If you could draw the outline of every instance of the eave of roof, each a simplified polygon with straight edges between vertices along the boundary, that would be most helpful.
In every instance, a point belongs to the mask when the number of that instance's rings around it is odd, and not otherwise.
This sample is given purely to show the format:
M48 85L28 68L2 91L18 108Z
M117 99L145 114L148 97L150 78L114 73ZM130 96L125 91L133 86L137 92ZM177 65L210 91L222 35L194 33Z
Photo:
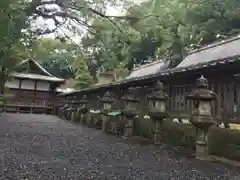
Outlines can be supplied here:
M135 69L134 69L126 79L130 79L140 77L149 75L158 73L164 71L168 68L169 62L169 61L162 60L158 60L151 63L147 64L146 64Z
M36 61L32 59L28 59L23 61L18 65L21 66L23 64L28 63L26 62L32 61L45 75L50 76L54 76L45 69Z
M53 82L63 82L66 80L62 79L52 76L48 76L36 74L26 73L13 73L12 76L16 78L26 79L30 79L39 80Z
M69 92L73 92L75 90L72 88L56 88L56 92L63 93Z
M163 76L167 76L172 75L176 73L180 73L188 71L196 70L202 68L207 68L212 67L218 65L222 65L234 62L240 60L240 55L236 56L234 56L221 59L217 59L210 62L211 63L207 62L199 63L191 66L185 67L177 67L172 69L168 69L165 71L159 73L146 76L139 77L130 79L127 79L120 81L106 84L97 86L95 87L78 90L72 92L59 94L59 96L66 96L71 95L75 93L79 93L84 92L97 90L101 88L107 88L121 85L126 84L130 84L135 82L148 80L156 78Z
M204 47L193 51L189 53L187 57L175 68L171 69L167 69L154 74L147 74L147 75L130 78L117 82L101 85L100 85L96 87L86 89L82 89L71 93L61 94L62 95L70 95L74 93L100 89L101 88L105 88L113 86L118 86L124 84L132 83L138 81L146 80L157 77L171 75L175 73L179 73L198 69L211 67L222 64L227 64L235 61L240 60L240 49L237 47L240 47L240 35L233 37L222 41L213 43ZM144 67L152 66L149 64Z

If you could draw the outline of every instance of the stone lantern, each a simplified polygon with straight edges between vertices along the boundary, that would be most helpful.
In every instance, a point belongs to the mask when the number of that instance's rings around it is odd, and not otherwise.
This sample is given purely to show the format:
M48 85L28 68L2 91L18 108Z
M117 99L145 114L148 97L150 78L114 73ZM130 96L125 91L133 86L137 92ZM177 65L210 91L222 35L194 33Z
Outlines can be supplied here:
M149 114L151 118L154 122L155 123L154 138L153 140L155 145L160 145L162 140L162 136L163 126L162 124L163 120L169 116L167 108L167 103L169 99L168 95L164 92L163 83L158 81L153 89L153 92L148 96L149 104Z
M211 110L211 101L216 100L216 94L208 89L208 80L201 76L200 78L196 80L196 84L197 86L195 90L188 95L188 99L191 100L192 107L192 111L190 117L190 121L196 128L196 158L202 160L207 160L209 159L208 152L208 129L209 129L211 125L215 124L215 122L212 117Z
M125 118L127 119L127 123L125 125L125 132L123 138L131 137L133 134L133 127L134 119L137 115L138 114L137 111L139 103L139 100L136 99L132 93L133 91L133 89L129 89L129 91L127 95L123 98L125 102L125 108L122 113Z
M71 117L72 105L70 101L68 101L68 108L66 110L66 120L70 121Z
M112 111L112 104L114 103L113 96L111 92L107 91L104 95L102 99L101 100L102 105L103 103L102 113L101 111L102 115L102 128L103 132L107 133L108 131L108 125L110 121L110 116L107 114Z
M100 108L100 104L101 100L100 96L97 96L96 99L96 105L93 114L93 123L95 127L95 128L100 129L102 128L102 123L100 113L101 113Z
M68 107L67 103L66 105L65 103L63 106L59 108L59 110L60 116L59 114L60 118L65 119L66 119L66 110Z
M82 99L79 101L80 105L80 108L78 108L78 115L80 118L80 122L83 123L87 122L88 116L88 103L89 103L88 99L86 95L84 95Z

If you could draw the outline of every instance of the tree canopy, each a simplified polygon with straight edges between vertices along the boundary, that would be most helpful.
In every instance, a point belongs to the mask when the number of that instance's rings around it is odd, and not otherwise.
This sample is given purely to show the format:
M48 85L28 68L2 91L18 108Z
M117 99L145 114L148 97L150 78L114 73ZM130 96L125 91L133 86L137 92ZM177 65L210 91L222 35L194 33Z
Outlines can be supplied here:
M234 35L239 32L239 20L240 16L239 12L240 4L239 0L222 1L214 0L208 1L202 0L198 1L180 0L165 1L163 0L150 0L137 5L131 6L127 9L127 13L124 19L117 21L120 18L115 18L118 25L116 29L115 25L108 21L93 21L92 26L98 29L100 33L96 35L87 35L83 42L89 49L93 49L100 62L100 64L110 68L117 65L120 61L127 61L127 68L131 69L133 64L146 63L142 60L148 59L150 57L160 57L171 62L169 67L174 67L182 61L188 51L214 41L221 37ZM104 59L102 64L101 58Z
M23 47L23 43L24 35L21 30L27 27L28 21L27 17L24 11L27 5L24 1L7 0L9 1L3 0L5 1L0 1L0 25L1 23L0 32L0 69L1 67L0 76L0 82L1 80L0 89L2 93L4 90L4 83L6 80L9 74L15 65L19 60L20 59L19 54Z
M102 70L115 72L122 77L126 76L131 69L137 65L147 63L149 58L153 59L162 59L166 61L170 61L170 67L175 67L182 61L188 51L190 50L212 42L220 38L224 38L239 33L240 25L240 0L213 0L209 1L203 0L173 0L169 1L161 0L146 0L141 3L135 3L129 0L50 0L34 0L30 1L18 0L1 0L0 5L0 22L5 25L0 27L1 78L6 77L2 74L9 74L14 66L20 59L31 58L38 60L52 73L57 76L68 78L73 77L78 81L79 87L85 87L93 83L93 78L96 82L96 72ZM108 15L107 10L109 6L126 10L124 15ZM42 37L49 34L56 39ZM79 37L78 41L71 36ZM40 26L40 22L48 22ZM76 69L77 66L81 70Z

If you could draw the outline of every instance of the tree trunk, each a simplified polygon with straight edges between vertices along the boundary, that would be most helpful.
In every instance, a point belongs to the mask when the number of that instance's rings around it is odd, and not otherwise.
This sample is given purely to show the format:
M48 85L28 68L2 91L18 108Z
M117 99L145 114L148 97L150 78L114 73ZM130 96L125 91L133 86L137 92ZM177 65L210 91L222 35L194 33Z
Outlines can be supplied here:
M6 70L3 66L0 73L1 78L0 83L0 87L1 95L3 95L5 91L5 87L6 77L5 72Z

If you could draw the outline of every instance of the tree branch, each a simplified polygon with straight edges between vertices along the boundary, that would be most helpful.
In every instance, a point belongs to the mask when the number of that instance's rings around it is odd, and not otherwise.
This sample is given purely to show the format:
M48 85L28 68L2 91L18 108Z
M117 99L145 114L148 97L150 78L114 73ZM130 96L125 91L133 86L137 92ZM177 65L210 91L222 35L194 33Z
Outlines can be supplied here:
M67 21L66 17L62 23L60 23L55 19L58 23L57 24L55 23L56 24L54 29L46 29L45 31L41 32L34 32L38 35L44 35L53 33L57 31L58 29L59 28L63 26Z
M75 20L79 21L79 18L68 12L70 9L78 11L81 9L86 9L90 11L98 16L108 19L109 21L119 29L119 31L123 33L122 29L119 26L112 18L125 18L124 16L120 17L121 16L108 16L101 12L87 6L78 6L74 4L68 5L70 4L65 4L60 0L43 1L39 0L33 0L29 8L28 9L28 13L32 12L41 16L44 18L48 18L49 19L53 18L54 16L58 16L67 17L71 19L75 19ZM63 11L59 12L50 13L41 11L42 10L36 7L43 6L44 5L58 5L61 9L62 7Z

